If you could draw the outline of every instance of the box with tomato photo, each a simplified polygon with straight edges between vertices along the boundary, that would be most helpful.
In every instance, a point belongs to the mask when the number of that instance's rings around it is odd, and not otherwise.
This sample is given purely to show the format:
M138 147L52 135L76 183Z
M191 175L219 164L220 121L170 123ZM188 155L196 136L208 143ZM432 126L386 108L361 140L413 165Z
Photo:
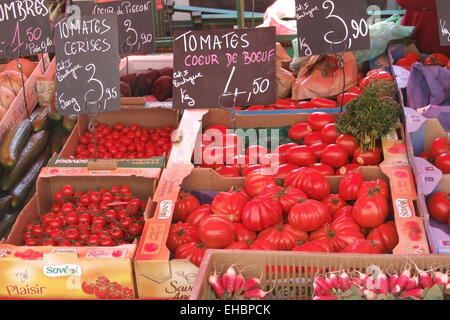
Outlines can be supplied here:
M206 169L193 169L192 165L164 169L154 200L157 204L155 215L147 220L135 258L136 283L139 297L148 298L187 298L192 288L192 282L207 248L281 251L293 251L340 252L344 254L364 253L371 254L392 252L396 254L413 254L428 253L428 246L421 218L414 215L414 203L417 199L407 167L362 167L341 177L336 176L326 177L316 170L305 168L295 170L282 179L267 169L254 170L245 177L223 177L214 171Z
M161 169L127 169L112 175L107 171L90 171L85 168L44 168L36 184L36 194L19 215L7 239L2 241L0 262L1 274L0 296L11 298L75 298L88 299L111 298L131 298L136 297L132 261L145 220L153 214L154 206L152 201Z

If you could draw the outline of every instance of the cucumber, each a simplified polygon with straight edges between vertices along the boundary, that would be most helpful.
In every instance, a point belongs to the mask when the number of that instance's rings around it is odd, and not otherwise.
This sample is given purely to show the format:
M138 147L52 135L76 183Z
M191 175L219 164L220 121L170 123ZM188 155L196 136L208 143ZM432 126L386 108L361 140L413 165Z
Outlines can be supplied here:
M55 153L59 154L60 151L62 147L62 143L64 132L63 125L62 127L62 122L59 122L55 124L55 125L52 129L50 140L50 150L52 155Z
M2 218L6 213L10 206L12 200L12 196L10 195L6 196L5 196L1 198L0 199L0 218Z
M32 189L34 184L35 184L41 170L47 163L50 158L50 153L47 148L42 155L33 164L19 182L15 185L11 191L12 199L11 206L14 210L18 208L25 203L25 201L29 195L29 191Z
M33 134L26 145L21 154L14 168L10 171L3 175L0 179L0 186L1 190L5 191L9 190L19 181L21 177L30 167L35 161L42 153L45 149L49 138L49 131L44 130Z
M0 241L2 238L6 238L9 234L16 220L17 216L17 214L15 213L7 213L0 221Z
M4 138L0 145L0 163L5 169L11 170L15 166L21 152L32 133L32 123L30 120L26 119L12 127L8 133Z
M44 130L48 130L51 124L51 121L48 115L48 109L45 107L40 107L34 112L38 112L38 114L33 118L32 119L32 124L33 130L34 132L38 132Z
M63 117L63 127L68 133L72 132L77 122L77 115L67 115Z

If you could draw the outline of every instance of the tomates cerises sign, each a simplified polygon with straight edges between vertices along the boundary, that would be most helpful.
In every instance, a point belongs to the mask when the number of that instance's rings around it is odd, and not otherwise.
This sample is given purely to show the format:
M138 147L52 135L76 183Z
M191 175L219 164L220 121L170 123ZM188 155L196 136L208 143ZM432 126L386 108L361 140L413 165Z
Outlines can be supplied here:
M53 46L50 23L49 11L45 0L4 0L0 2L0 58L8 57L26 56L53 51Z
M175 108L212 108L221 107L244 106L259 104L270 104L275 102L275 63L276 59L275 42L275 27L239 30L214 30L179 32L175 34L174 41L173 103Z

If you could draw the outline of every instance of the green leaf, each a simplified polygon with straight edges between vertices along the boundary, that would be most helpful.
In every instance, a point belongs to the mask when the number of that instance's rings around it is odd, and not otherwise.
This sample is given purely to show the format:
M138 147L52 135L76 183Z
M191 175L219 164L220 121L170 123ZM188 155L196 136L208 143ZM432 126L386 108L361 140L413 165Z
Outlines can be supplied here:
M363 292L356 286L354 285L350 288L351 292L352 297L353 296L364 297L364 296Z
M377 297L377 300L395 300L395 297L392 295L379 294Z
M444 298L444 291L442 286L438 284L436 284L432 287L428 289L430 290L424 291L423 296L423 300L443 300Z

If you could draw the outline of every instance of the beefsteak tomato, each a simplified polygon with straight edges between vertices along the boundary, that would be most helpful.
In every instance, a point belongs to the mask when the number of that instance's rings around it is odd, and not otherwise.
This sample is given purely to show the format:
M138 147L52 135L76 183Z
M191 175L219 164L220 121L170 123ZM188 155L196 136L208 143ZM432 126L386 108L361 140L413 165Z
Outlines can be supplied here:
M188 242L190 243L185 243L178 246L175 252L175 259L187 259L192 263L198 267L200 267L200 265L202 261L207 248L204 243Z
M325 198L329 195L330 191L330 186L325 176L318 171L314 169L304 167L296 170L291 171L291 173L286 176L284 183L285 187L291 186L301 190L306 193L309 198L316 200L321 200Z
M291 225L296 228L303 231L308 232L313 231L321 227L324 223L331 222L331 216L329 212L328 207L324 204L318 201L309 199L310 200L304 200L302 199L299 203L295 204L291 209L288 215L288 220Z
M258 232L264 229L268 228L277 224L282 216L282 209L280 205L274 200L270 198L261 196L255 198L246 204L243 211L242 216L242 224L247 230Z
M186 222L196 226L198 226L201 221L205 218L211 215L212 213L210 204L206 204L202 205L196 209L186 218Z
M358 199L358 193L364 181L362 173L353 171L349 171L351 172L346 173L342 180L340 181L339 186L339 195L343 200L350 201Z
M244 207L248 201L242 196L236 192L219 192L213 200L211 204L211 209L214 214L226 217L228 219L232 222L240 222L241 220L242 212Z
M198 231L197 227L189 223L179 222L170 226L169 233L167 241L167 246L170 251L175 251L180 244L191 242L199 242Z
M321 201L323 203L328 207L330 214L334 217L335 212L344 207L347 205L347 202L340 197L339 195L335 194L331 194Z
M389 221L388 223L382 224L376 228L372 229L368 235L366 240L370 240L376 243L376 245L381 253L386 253L391 251L395 248L399 241L397 230L394 221Z
M173 216L173 221L176 222L181 221L185 221L188 216L196 209L200 206L200 203L196 197L189 193L184 192L180 191L177 201L176 200Z
M321 252L328 253L333 252L331 247L328 241L326 240L312 240L314 241L309 241L299 246L294 247L291 251L313 252Z
M265 229L259 233L257 238L266 240L274 244L278 250L288 251L297 246L303 243L308 240L308 234L288 224L280 224L266 229Z
M261 194L261 196L268 197L278 202L282 209L284 214L288 214L293 205L297 203L302 199L307 199L307 195L302 191L293 187L288 187L284 188L280 186L274 185L270 185L265 188Z
M232 222L230 222L227 218L220 216L215 215L211 215L200 222L199 227L199 238L208 248L219 249L225 248L227 246L235 240L234 236L235 228Z
M352 212L353 218L358 224L360 226L366 228L374 228L382 224L386 219L388 215L389 206L387 201L385 197L379 193L377 193L372 196L371 195L365 196L358 198L354 205Z
M341 251L339 252L344 253L349 253L368 254L379 254L381 253L378 248L375 242L373 241L361 239L357 241L350 244Z
M263 168L265 169L258 169L251 172L246 176L245 183L245 189L247 193L250 197L254 197L258 196L267 185L276 184L275 177L270 169Z

